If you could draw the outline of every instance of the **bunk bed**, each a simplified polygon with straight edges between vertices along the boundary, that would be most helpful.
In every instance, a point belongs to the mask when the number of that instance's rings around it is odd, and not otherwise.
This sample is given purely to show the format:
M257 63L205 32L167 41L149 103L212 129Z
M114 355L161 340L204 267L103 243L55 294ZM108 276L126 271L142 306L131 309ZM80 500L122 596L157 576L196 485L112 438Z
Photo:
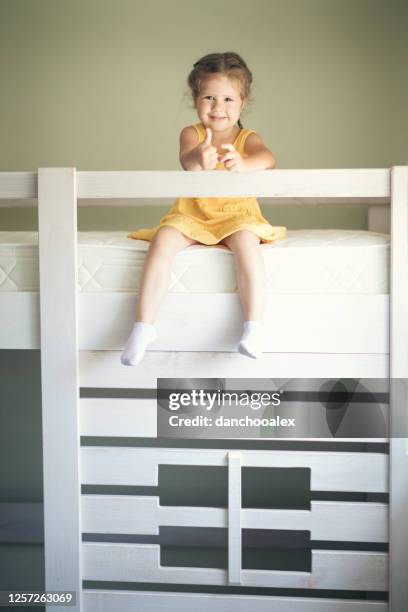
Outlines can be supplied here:
M38 234L14 232L0 234L0 265L3 274L0 297L3 324L0 333L1 349L41 349L46 590L76 590L76 610L83 612L185 610L280 612L315 610L401 612L407 600L408 535L403 525L402 508L408 508L408 458L403 437L318 442L299 438L270 448L225 444L206 448L177 448L159 443L143 445L143 441L157 438L156 378L278 379L349 378L382 380L389 392L389 420L406 424L405 381L408 369L408 167L388 169L280 170L238 174L203 172L79 172L71 168L45 168L33 173L0 173L0 201L3 206L38 203ZM147 244L127 239L124 233L77 233L77 207L85 201L99 207L114 199L136 203L145 198L235 196L254 196L288 204L350 202L369 204L369 229L379 229L378 220L386 209L391 212L390 237L380 231L292 231L285 243L262 247L267 266L268 290L265 353L261 361L249 360L234 352L241 319L230 253L221 247L192 247L177 256L171 288L158 320L159 337L138 368L122 367L119 356L134 315L138 272ZM158 495L81 495L81 485L156 487L162 466L221 466L228 472L228 503L226 508L171 507L160 505ZM310 490L366 494L365 501L312 501L309 510L242 508L242 473L247 468L303 468L310 471ZM163 567L160 558L160 539L131 542L82 540L82 534L157 536L163 526L228 530L228 568ZM355 543L352 548L311 550L311 571L245 569L242 563L243 533L251 529L308 531L315 541ZM169 591L84 588L83 580L172 586ZM140 390L139 398L80 397L80 389ZM365 592L367 598L313 597L312 590ZM291 595L239 593L239 588L292 589ZM118 445L81 444L81 439L108 437ZM389 545L389 551L370 550L368 544ZM139 439L141 444L124 446L123 439ZM296 589L308 589L308 596L296 596Z

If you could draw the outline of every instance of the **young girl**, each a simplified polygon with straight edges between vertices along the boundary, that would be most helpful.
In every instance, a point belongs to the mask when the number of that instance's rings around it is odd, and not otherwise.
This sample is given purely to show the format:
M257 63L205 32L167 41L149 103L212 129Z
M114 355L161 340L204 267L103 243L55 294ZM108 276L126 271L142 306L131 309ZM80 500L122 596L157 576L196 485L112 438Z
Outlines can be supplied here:
M179 198L156 227L133 232L129 237L151 241L142 274L135 323L121 358L123 365L136 365L141 361L147 348L157 338L153 323L169 283L172 261L177 252L193 244L226 245L233 253L236 269L237 282L244 318L242 335L237 348L241 354L254 358L261 356L262 324L264 306L265 276L259 242L270 243L285 237L287 231L282 227L273 227L263 218L256 198ZM180 163L186 171L217 170L239 172L275 168L275 159L258 134L242 126L240 116L249 98L252 75L243 59L234 52L208 54L195 63L187 79L200 123L183 128L180 135Z

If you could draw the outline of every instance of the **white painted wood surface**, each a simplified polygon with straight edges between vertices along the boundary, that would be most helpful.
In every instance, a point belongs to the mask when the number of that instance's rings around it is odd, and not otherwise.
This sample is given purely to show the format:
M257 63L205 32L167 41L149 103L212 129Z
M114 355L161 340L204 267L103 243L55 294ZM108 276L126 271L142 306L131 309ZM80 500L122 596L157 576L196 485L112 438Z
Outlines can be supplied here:
M384 553L357 551L312 550L312 572L273 570L241 570L241 585L251 587L297 588L386 591L388 586L387 573L388 555ZM155 544L102 543L86 542L82 544L83 560L83 580L151 582L210 585L224 586L228 584L228 571L214 568L178 567L160 566L160 546Z
M268 297L269 308L273 315L267 319L265 349L274 353L356 353L356 359L362 359L361 354L387 354L389 349L388 331L389 319L389 298L385 295L281 295ZM242 323L242 317L238 297L234 294L190 295L169 294L157 322L158 338L152 348L156 351L235 351ZM136 294L87 293L78 295L79 307L79 350L122 350L133 322L136 299ZM6 292L0 294L3 325L0 330L0 347L10 349L28 349L39 348L38 294L33 292ZM217 318L207 316L209 312L218 312ZM375 324L377 334L371 333ZM368 376L376 377L378 373L374 372ZM249 361L240 357L243 363Z
M232 174L225 172L210 171L200 172L172 171L124 171L92 172L84 171L78 172L78 198L125 198L192 197L255 196L259 197L300 199L309 198L373 198L388 199L390 194L389 169L333 169L281 170L274 170Z
M240 509L240 521L242 529L310 530L311 540L327 541L370 542L386 543L388 540L388 504L364 502L312 501L310 510L272 509L260 509L244 508ZM227 528L230 524L227 508L176 506L161 506L157 496L112 495L96 495L82 494L82 532L105 534L136 534L158 535L160 526L173 526Z
M80 547L81 543L80 526L79 428L78 419L79 388L78 381L77 294L76 206L75 169L40 169L38 177L39 205L39 235L41 343L42 430L43 434L44 512L45 585L46 591L71 590L77 592L78 600L73 610L79 612L81 583ZM63 611L64 606L54 606L53 612Z
M265 324L264 347L265 352L374 353L389 353L389 297L384 294L371 295L349 294L308 294L290 295L267 295ZM235 351L240 337L243 319L238 294L170 294L166 297L155 324L159 336L151 346L151 350L200 351ZM79 322L80 350L122 350L134 321L136 294L104 293L83 293L78 296L80 308ZM101 315L95 318L95 311Z
M396 378L408 378L408 167L394 167L391 175L392 185L391 214L391 294L392 297L390 321L391 363L391 377Z
M311 451L276 451L240 450L242 467L302 467L311 469L311 490L329 491L388 492L388 456L381 453L366 453ZM187 465L226 466L228 451L223 449L159 448L147 448L88 446L82 446L81 451L81 463L82 467L81 478L83 484L158 486L158 465Z
M234 378L239 377L254 378L258 377L267 378L274 377L279 378L328 378L333 377L356 378L387 378L389 371L389 362L388 355L293 353L274 353L266 354L259 360L250 360L236 353L152 351L148 351L143 361L136 368L123 366L120 361L120 351L79 351L80 383L82 387L127 388L156 388L157 378Z
M198 612L388 612L388 606L386 602L376 601L305 597L285 597L209 594L163 592L95 590L85 589L83 594L84 606L84 612L110 612L114 610L120 612L189 612L193 611Z
M127 398L82 398L80 402L80 432L82 436L134 437L157 438L157 399ZM298 438L290 437L290 441L314 441L360 443L383 443L388 442L388 438L335 438L331 437L323 438Z
M386 543L388 539L388 504L369 502L311 501L310 510L262 509L242 508L241 513L242 528L308 530L312 540ZM213 527L224 528L228 527L227 509L214 507L168 506L160 506L158 497L149 496L83 494L81 498L82 528L83 533L114 534L127 534L134 533L152 535L159 535L159 526ZM5 542L15 542L38 543L43 541L43 505L39 503L0 503L0 541Z
M403 436L408 430L408 250L408 167L394 167L391 172L391 186L392 190L391 205L391 306L390 352L391 386L390 392L391 424L393 436ZM397 612L406 608L408 599L408 532L406 522L408 503L408 440L401 437L394 437L390 442L390 564L389 568L390 580L390 611Z
M390 198L389 169L331 169L281 170L277 170L235 174L210 172L156 171L78 172L78 198L87 199L86 203L80 201L78 205L112 206L117 204L114 200L121 198L136 199L131 205L138 205L141 198L149 198L154 206L162 204L162 199L184 196L254 195L271 199L283 199L288 203L316 202L325 203L338 202L345 198L349 201L374 205L385 204ZM37 197L37 172L1 172L0 177L0 206L10 206L9 200L15 200L13 206L24 206L24 199L32 199ZM91 199L99 199L94 204Z
M241 490L242 486L241 475L241 453L238 451L230 451L228 454L228 581L230 585L241 585L242 551L241 512L242 501L241 500Z
M144 437L153 438L157 437L157 412L156 399L137 399L97 398L82 398L80 402L80 435L86 436Z

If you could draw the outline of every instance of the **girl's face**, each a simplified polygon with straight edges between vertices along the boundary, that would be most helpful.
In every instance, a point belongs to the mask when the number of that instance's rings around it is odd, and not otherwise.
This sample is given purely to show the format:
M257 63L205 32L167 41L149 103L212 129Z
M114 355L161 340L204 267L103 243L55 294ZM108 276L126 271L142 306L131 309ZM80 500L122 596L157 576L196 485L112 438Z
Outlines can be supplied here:
M195 103L198 116L203 125L216 132L223 132L235 126L239 118L245 103L241 96L240 86L238 82L222 74L215 74L207 77L202 81L200 91Z

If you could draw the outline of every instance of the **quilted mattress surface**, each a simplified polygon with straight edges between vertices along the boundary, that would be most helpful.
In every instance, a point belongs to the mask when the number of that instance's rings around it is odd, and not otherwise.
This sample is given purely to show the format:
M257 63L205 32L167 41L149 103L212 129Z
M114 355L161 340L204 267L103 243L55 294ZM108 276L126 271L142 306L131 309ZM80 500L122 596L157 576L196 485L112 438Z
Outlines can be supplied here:
M266 268L267 291L271 293L340 293L383 294L389 292L389 235L365 231L343 230L294 230L288 232L288 238L273 245L261 245ZM143 263L149 243L143 241L128 239L123 231L78 232L78 290L82 292L133 292L137 290ZM175 293L231 293L237 290L232 253L226 247L194 245L177 254L174 262L170 290ZM38 261L38 236L36 232L0 232L0 291L37 291L39 286Z

